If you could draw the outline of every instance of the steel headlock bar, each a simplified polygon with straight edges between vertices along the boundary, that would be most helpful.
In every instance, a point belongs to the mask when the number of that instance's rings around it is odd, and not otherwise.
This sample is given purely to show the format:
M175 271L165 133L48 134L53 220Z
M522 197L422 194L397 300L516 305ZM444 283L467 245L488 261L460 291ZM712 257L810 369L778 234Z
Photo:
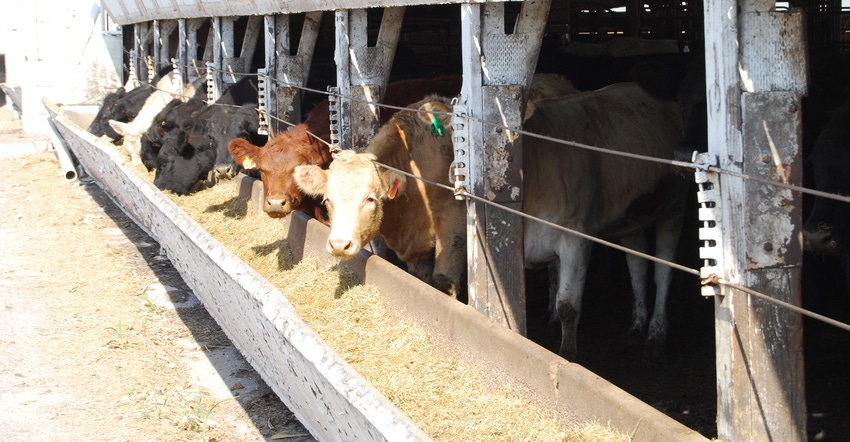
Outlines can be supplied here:
M464 105L457 104L454 99L453 108L453 113L451 122L454 152L454 160L451 166L449 174L449 180L454 183L454 189L455 199L462 200L466 198L462 195L468 191L466 184L468 175L469 153L468 108Z
M155 85L154 80L157 73L156 64L154 58L149 55L145 57L145 61L148 73L148 83L151 85Z
M127 84L133 86L134 88L139 86L139 82L136 73L136 51L134 50L130 50L129 57L129 62L128 67L129 71Z
M328 97L329 103L330 136L330 149L332 153L340 150L340 139L342 131L342 120L338 101L339 95L339 88L335 87L328 87L327 90L329 93Z
M710 171L708 167L716 165L716 158L711 153L695 153L693 161L698 167L695 171L695 180L698 186L697 196L699 205L698 214L698 219L701 224L697 238L703 243L699 250L699 255L704 265L700 268L701 294L706 297L720 295L720 286L718 282L722 275L723 263L722 230L721 219L719 173Z
M269 127L267 113L269 106L268 86L271 84L268 77L268 68L262 68L258 70L258 102L259 124L257 133L261 135L269 135Z
M208 61L206 64L206 74L207 104L214 103L217 99L215 91L214 73L215 71L213 63Z

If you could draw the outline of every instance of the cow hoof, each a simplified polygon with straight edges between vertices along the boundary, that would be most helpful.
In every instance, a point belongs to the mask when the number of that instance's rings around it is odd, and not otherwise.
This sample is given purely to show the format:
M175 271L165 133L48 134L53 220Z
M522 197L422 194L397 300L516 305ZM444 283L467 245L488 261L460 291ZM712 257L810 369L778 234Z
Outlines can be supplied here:
M623 338L627 348L635 349L639 349L643 347L645 339L645 334L641 331L637 329L632 328L627 332Z
M645 364L651 366L665 365L667 362L666 347L663 342L648 340L644 346L643 351L642 359Z

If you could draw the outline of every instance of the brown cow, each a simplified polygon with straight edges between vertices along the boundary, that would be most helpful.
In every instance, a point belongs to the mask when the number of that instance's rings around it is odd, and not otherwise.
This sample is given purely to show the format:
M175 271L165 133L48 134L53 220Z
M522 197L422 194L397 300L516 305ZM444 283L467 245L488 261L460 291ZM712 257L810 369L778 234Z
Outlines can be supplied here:
M438 254L451 257L436 263L434 275L457 277L452 271L463 266L465 235L465 212L450 192L401 177L374 164L374 160L436 181L445 182L452 149L451 135L432 135L429 128L435 115L400 112L380 131L367 150L375 156L347 154L358 161L334 162L327 171L308 166L296 168L296 180L307 193L325 196L331 216L331 231L327 248L338 257L349 256L376 234L386 235L388 247L406 254L404 259L422 259L421 253L430 241L438 244ZM687 183L672 171L672 167L571 147L530 136L524 138L524 213L595 236L621 240L625 246L642 251L646 249L645 229L656 226L656 255L672 260L681 228ZM612 85L600 90L531 103L524 129L536 134L660 158L672 158L673 147L681 137L681 121L677 103L654 98L634 83ZM524 222L524 258L527 267L556 261L558 265L557 313L561 321L562 336L559 354L571 359L577 355L576 336L586 271L593 242L526 218ZM628 260L635 295L631 332L646 337L650 357L660 356L666 342L667 324L665 309L671 274L669 266L655 266L656 300L647 335L646 274L648 261L630 256ZM434 99L411 105L426 110L446 110L447 99ZM396 192L394 182L402 183Z
M294 210L303 210L315 216L322 213L322 208L313 200L303 197L292 179L293 168L302 164L315 164L326 169L328 160L325 142L330 142L328 102L323 101L310 111L305 122L296 126L268 141L264 149L241 140L234 140L230 146L230 151L236 163L247 169L258 169L264 186L264 210L269 216L276 217L286 216ZM441 76L427 79L413 79L394 82L388 85L384 99L384 104L401 107L431 94L454 96L461 90L462 76ZM553 74L535 75L531 93L532 98L561 96L577 91L566 78ZM381 124L385 123L397 110L393 108L383 108L381 112Z
M465 268L465 204L453 198L452 191L432 186L394 171L376 167L375 161L412 174L448 184L448 171L453 159L450 137L447 133L441 137L431 132L432 114L402 111L396 113L377 133L363 154L347 150L337 153L328 170L313 166L295 167L295 180L305 193L318 197L324 195L331 222L331 229L327 245L328 251L340 259L348 259L356 255L366 244L379 235L415 275L437 288L456 297L462 285L462 274ZM449 99L430 97L408 106L428 111L450 112ZM450 115L437 115L444 127L449 127ZM429 264L433 258L433 271Z

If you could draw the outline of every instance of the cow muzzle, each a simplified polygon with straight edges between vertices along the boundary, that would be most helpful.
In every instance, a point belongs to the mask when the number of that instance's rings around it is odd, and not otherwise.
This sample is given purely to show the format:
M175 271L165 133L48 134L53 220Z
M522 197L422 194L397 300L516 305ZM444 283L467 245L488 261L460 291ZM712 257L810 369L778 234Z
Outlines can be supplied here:
M836 254L842 252L843 248L837 234L835 227L828 224L820 223L813 228L805 227L803 232L804 240L804 249L816 253L829 254Z
M266 199L264 206L264 211L270 216L276 218L283 217L289 215L292 211L286 199Z
M353 258L359 251L360 247L355 242L350 239L336 237L329 237L327 244L327 249L333 256L339 259L346 260Z

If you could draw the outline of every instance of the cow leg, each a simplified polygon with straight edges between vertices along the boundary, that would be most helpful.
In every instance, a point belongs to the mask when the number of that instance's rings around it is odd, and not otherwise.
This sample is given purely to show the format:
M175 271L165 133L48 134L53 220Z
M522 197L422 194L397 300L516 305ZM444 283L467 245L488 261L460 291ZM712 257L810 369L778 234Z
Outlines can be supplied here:
M564 243L558 254L559 260L558 290L556 300L556 309L561 322L561 342L559 353L564 359L575 361L577 356L577 329L581 311L582 297L592 245L590 241L576 237L569 237Z
M629 345L639 346L643 344L646 331L646 325L648 316L647 307L647 290L646 286L648 267L648 260L629 253L627 253L626 258L630 276L633 293L633 303L631 319L631 324L626 336L626 340ZM639 252L646 253L648 247L646 239L643 233L622 238L620 242L623 246Z
M465 293L465 282L463 276L464 271L466 267L466 238L458 234L449 236L444 239L437 238L435 253L435 262L433 278L433 283L436 288L448 294L457 299L459 294Z
M650 320L644 351L646 358L653 362L659 362L663 359L666 352L668 325L666 311L666 306L673 273L673 269L667 265L655 263L655 280L656 289L655 304L652 316ZM656 226L656 256L663 260L673 262L679 242L682 226L683 212L677 211L672 217L660 219Z
M407 262L406 264L408 273L409 273L426 283L433 286L432 276L434 272L434 268L433 264L429 261L420 261L418 262Z

